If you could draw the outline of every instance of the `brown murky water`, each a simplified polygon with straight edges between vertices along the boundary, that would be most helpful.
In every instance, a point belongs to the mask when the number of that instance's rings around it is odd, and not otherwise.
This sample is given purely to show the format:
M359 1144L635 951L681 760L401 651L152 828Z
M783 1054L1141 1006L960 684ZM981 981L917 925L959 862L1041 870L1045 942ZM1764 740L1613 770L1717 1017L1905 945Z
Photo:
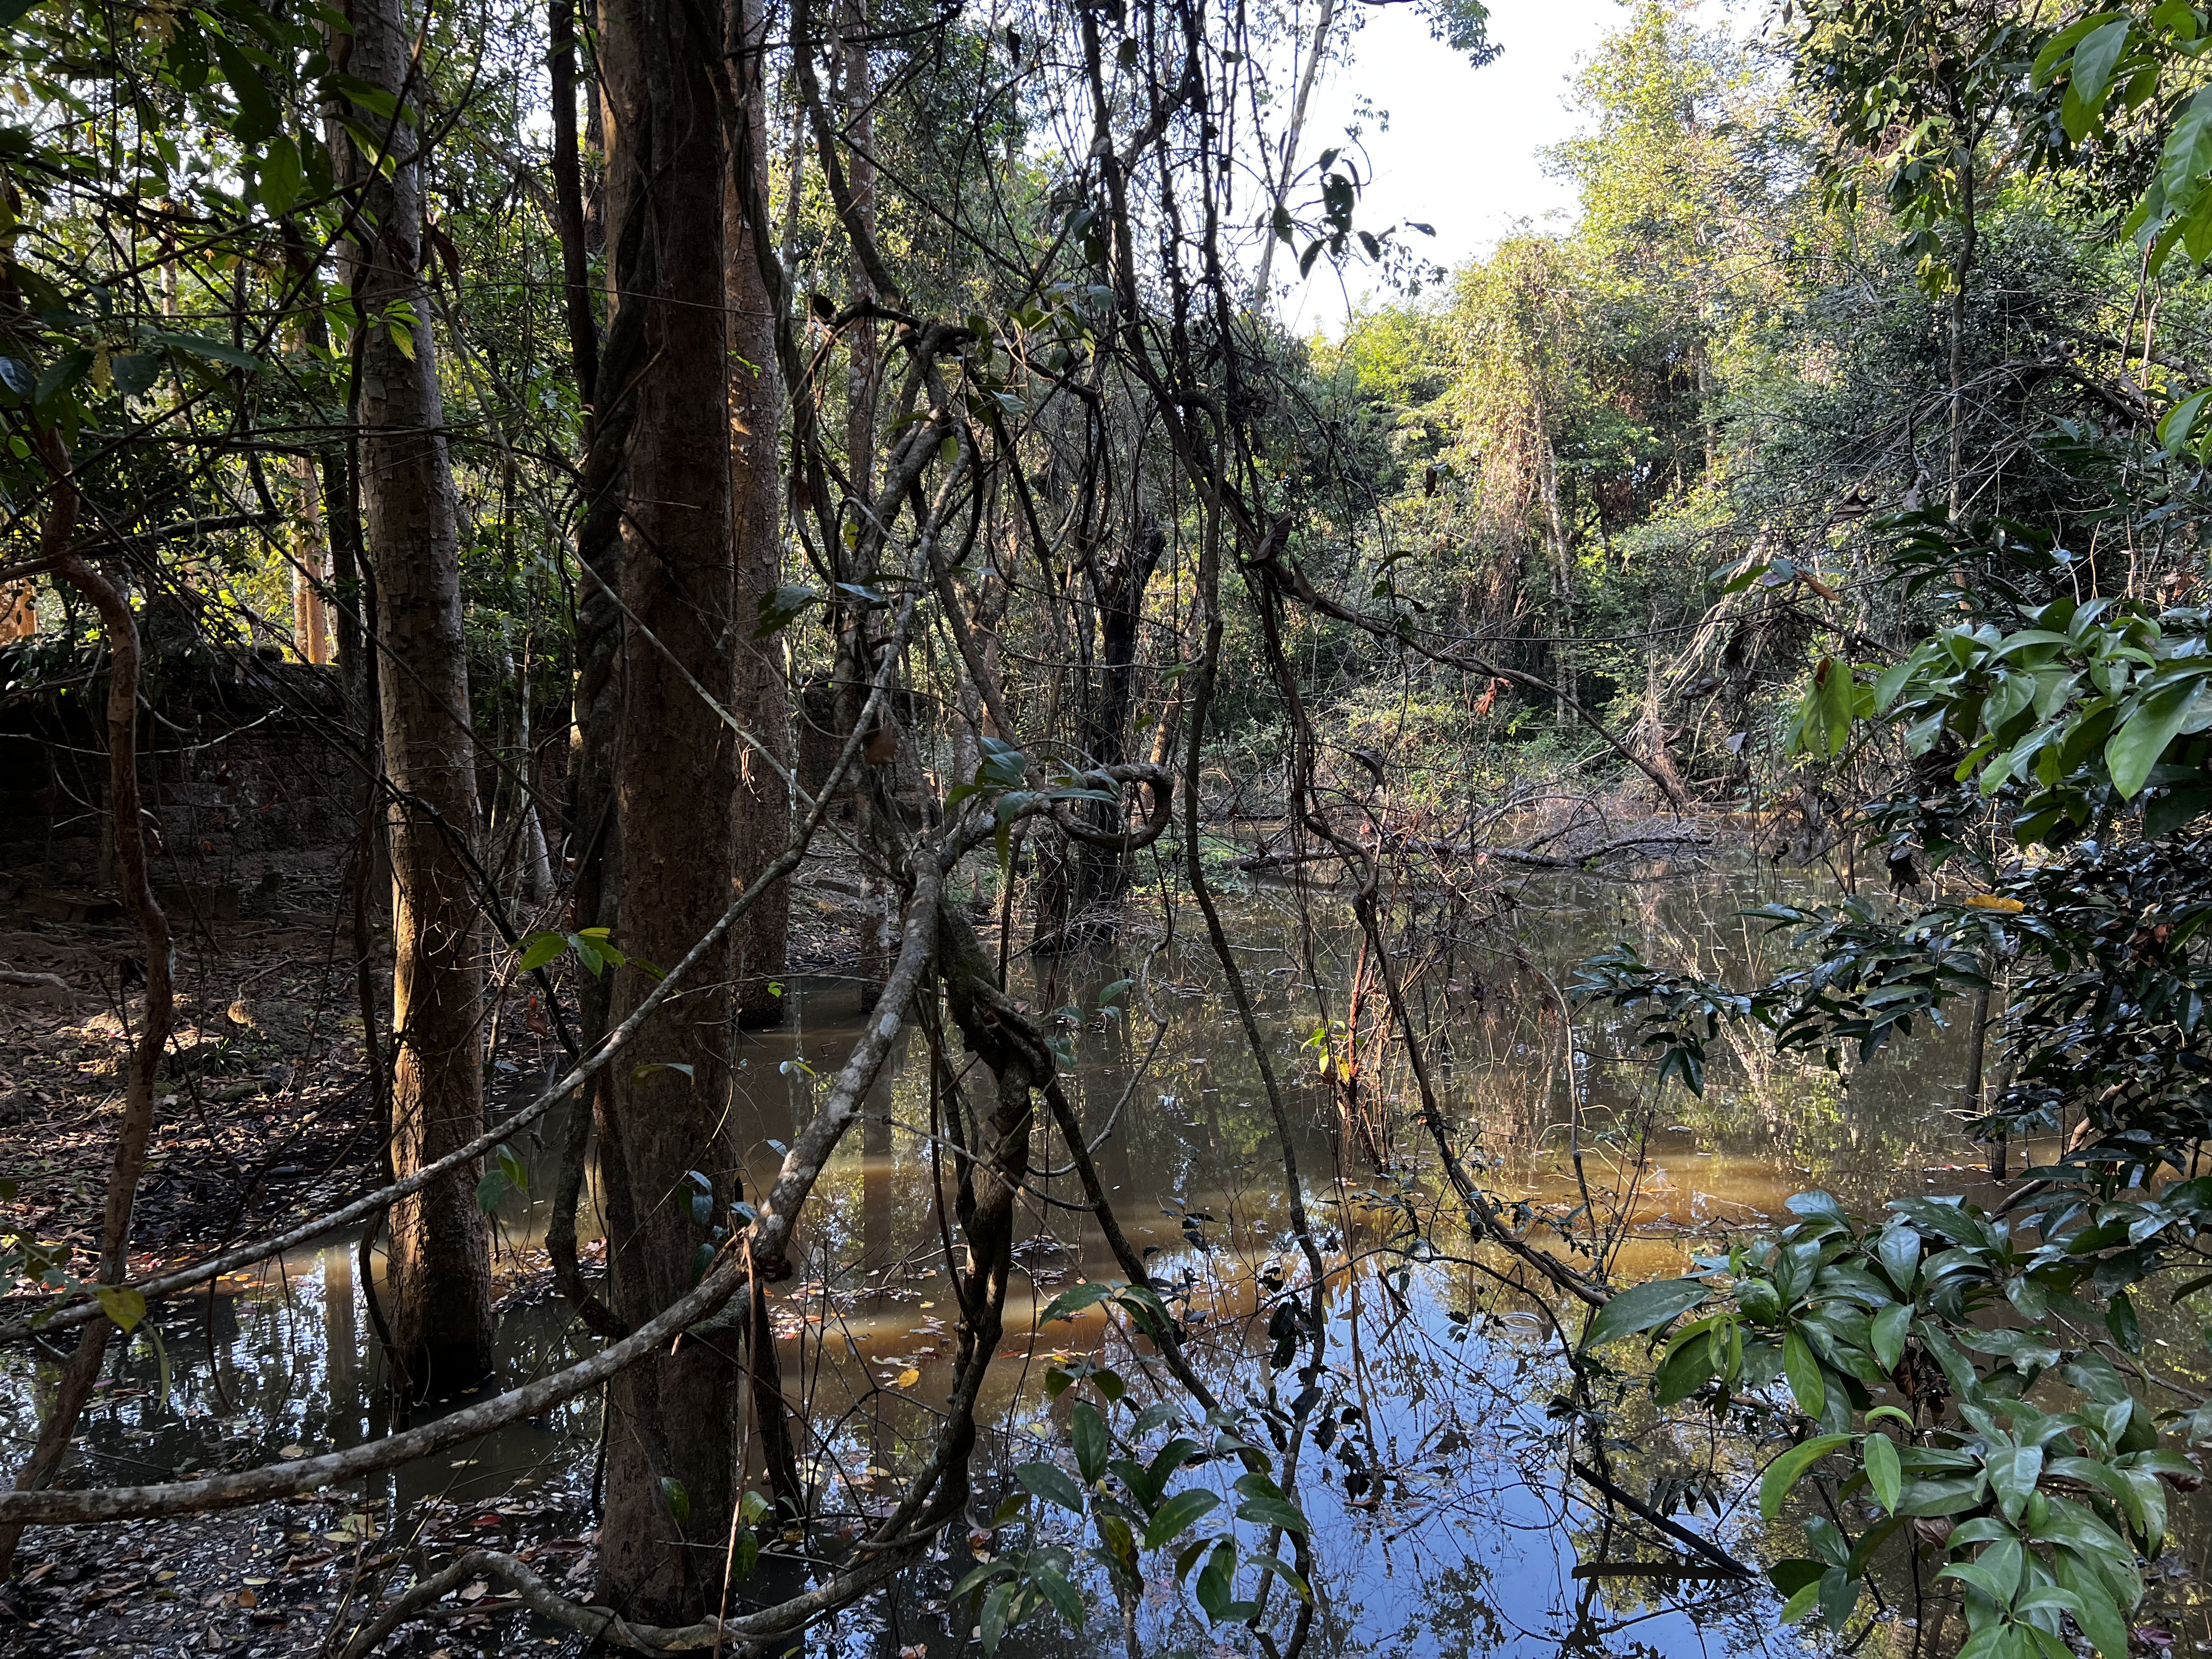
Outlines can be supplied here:
M1402 1050L1382 1038L1380 993L1359 995L1358 1093L1348 1115L1319 1061L1340 1063L1360 962L1355 936L1327 896L1262 886L1238 901L1232 928L1294 1115L1293 1154L1332 1270L1326 1443L1302 1449L1297 1494L1315 1527L1317 1655L1800 1653L1807 1638L1778 1627L1767 1593L1618 1572L1635 1547L1560 1472L1558 1347L1546 1317L1464 1261L1407 1259L1402 1219L1434 1192ZM1706 1096L1657 1095L1623 1031L1584 1016L1568 1033L1559 994L1580 957L1626 937L1647 954L1744 982L1778 960L1744 907L1829 890L1818 878L1743 869L1528 881L1500 921L1449 946L1440 905L1417 917L1431 940L1408 952L1409 995L1432 1034L1447 1113L1495 1192L1587 1240L1589 1206L1616 1224L1614 1270L1638 1278L1681 1271L1693 1250L1778 1216L1790 1194L1818 1186L1865 1210L1900 1192L1959 1191L1979 1177L1982 1153L1957 1135L1960 1048L1944 1032L1919 1036L1845 1079L1762 1062L1753 1051L1716 1065ZM1267 1279L1294 1266L1283 1162L1260 1076L1190 911L1163 945L1159 917L1137 918L1124 949L1104 958L1016 964L1017 994L1061 1018L1087 1135L1129 1235L1199 1322L1194 1352L1225 1401L1273 1398L1261 1304ZM799 1274L781 1297L787 1384L820 1436L809 1462L830 1522L882 1510L930 1445L952 1354L952 1297L941 1275L929 1078L917 1037L890 1066L814 1200ZM162 1314L159 1342L137 1341L86 1432L77 1480L136 1481L359 1443L386 1423L349 1250L335 1247ZM1097 1308L1030 1333L1036 1311L1074 1282L1119 1276L1069 1174L1040 1181L990 1390L976 1512L987 1515L1013 1463L1050 1454L1066 1413L1043 1387L1048 1369L1084 1355L1118 1366L1150 1398L1150 1369ZM587 1400L380 1480L357 1498L374 1528L484 1525L487 1537L538 1540L551 1565L574 1559L595 1478L599 1407ZM858 1034L854 988L819 979L793 986L787 1027L744 1038L736 1107L749 1170L765 1176ZM1753 1562L1800 1551L1787 1522L1765 1528L1745 1498L1757 1451L1629 1411L1615 1461L1643 1489L1709 1485L1719 1504L1685 1516ZM886 1658L915 1644L947 1656L958 1645L946 1592L971 1563L957 1539L952 1554L807 1638L810 1649ZM556 1366L585 1346L557 1298L511 1307L501 1327L506 1384ZM1144 1652L1255 1652L1241 1626L1208 1627L1193 1601L1157 1585L1139 1613ZM1075 1633L1045 1614L1008 1638L1020 1653L1121 1654L1121 1634L1105 1600L1091 1628ZM2188 1610L2206 1527L2185 1520L2185 1547L2163 1568L2180 1650L2212 1650L2212 1628ZM43 1370L20 1352L0 1362L0 1434L28 1435ZM2147 1325L2179 1375L2203 1372L2194 1322L2179 1309ZM1909 1567L1901 1555L1886 1584L1900 1613L1863 1651L1911 1651ZM749 1588L765 1598L798 1587L804 1565L770 1558ZM509 1240L532 1237L539 1200L513 1194L501 1214ZM538 1192L550 1189L557 1123L523 1152ZM1101 1013L1101 988L1127 979L1120 1015ZM1470 1255L1447 1227L1434 1239L1444 1257ZM1033 1162L1049 1172L1065 1162L1049 1138Z

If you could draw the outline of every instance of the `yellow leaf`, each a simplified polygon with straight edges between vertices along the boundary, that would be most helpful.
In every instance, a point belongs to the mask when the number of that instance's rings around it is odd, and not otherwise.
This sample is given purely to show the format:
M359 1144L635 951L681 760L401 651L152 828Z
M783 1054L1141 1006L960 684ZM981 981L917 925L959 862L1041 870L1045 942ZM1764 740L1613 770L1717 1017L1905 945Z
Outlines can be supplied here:
M1968 907L2008 914L2018 914L2025 909L2024 902L1992 894L1984 893L1970 896L1965 902Z
M900 1373L896 1381L894 1386L902 1389L913 1388L921 1379L921 1373L917 1368L908 1368Z
M416 347L410 328L396 324L387 324L387 331L394 346L411 362L416 360Z

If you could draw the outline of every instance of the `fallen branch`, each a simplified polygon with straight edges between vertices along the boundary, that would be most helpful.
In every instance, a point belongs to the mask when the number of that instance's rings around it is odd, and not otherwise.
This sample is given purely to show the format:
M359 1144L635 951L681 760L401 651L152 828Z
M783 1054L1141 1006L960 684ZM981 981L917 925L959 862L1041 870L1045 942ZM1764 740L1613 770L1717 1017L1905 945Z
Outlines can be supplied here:
M1619 837L1582 853L1562 854L1541 853L1530 848L1492 847L1476 842L1387 837L1379 845L1370 839L1360 843L1362 850L1422 853L1438 857L1492 860L1542 869L1577 870L1619 853L1643 847L1708 847L1713 837L1686 830L1667 830ZM1339 857L1333 849L1318 849L1298 853L1259 853L1237 860L1235 867L1246 871L1291 866Z
M1757 1577L1752 1570L1695 1532L1662 1515L1600 1473L1578 1461L1571 1461L1569 1467L1574 1474L1644 1521L1706 1559L1729 1577L1747 1579Z
M0 969L0 984L28 988L48 988L70 993L73 988L60 976L52 973Z
M410 1588L355 1635L344 1650L344 1659L364 1659L400 1626L474 1578L494 1579L506 1585L520 1602L545 1619L590 1638L642 1653L693 1651L729 1643L734 1653L746 1652L804 1627L811 1620L847 1604L906 1565L900 1553L879 1557L826 1584L750 1615L707 1619L685 1626L667 1627L625 1620L612 1607L578 1602L561 1595L520 1560L505 1553L480 1549L466 1553L438 1573Z

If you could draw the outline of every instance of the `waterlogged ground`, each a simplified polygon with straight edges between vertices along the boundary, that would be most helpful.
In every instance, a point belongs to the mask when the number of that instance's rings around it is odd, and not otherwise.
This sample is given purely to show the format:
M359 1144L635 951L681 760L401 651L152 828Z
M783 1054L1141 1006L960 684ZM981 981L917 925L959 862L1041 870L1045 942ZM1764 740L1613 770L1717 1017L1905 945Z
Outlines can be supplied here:
M1330 901L1281 886L1249 894L1232 920L1293 1122L1292 1151L1330 1273L1327 1358L1290 1481L1314 1528L1314 1655L1797 1654L1812 1638L1778 1627L1771 1595L1684 1574L1701 1564L1640 1519L1603 1507L1563 1469L1559 1334L1540 1305L1499 1289L1494 1257L1434 1215L1433 1165L1402 1048L1383 1039L1380 990L1358 991L1359 1042L1347 1046L1360 952ZM1822 890L1812 878L1710 870L1623 881L1552 878L1529 882L1485 929L1432 903L1405 952L1410 996L1435 1042L1445 1112L1491 1188L1555 1247L1608 1249L1620 1277L1663 1275L1781 1213L1789 1194L1819 1186L1863 1208L1899 1192L1960 1192L1981 1178L1981 1152L1955 1133L1962 1045L1936 1032L1849 1078L1723 1060L1704 1098L1658 1095L1623 1032L1584 1017L1568 1040L1560 993L1582 955L1626 938L1654 958L1747 979L1769 959L1747 905ZM1188 913L1164 944L1157 915L1114 957L1015 969L1032 1011L1061 1010L1087 1133L1128 1232L1196 1327L1193 1354L1224 1402L1288 1407L1307 1380L1269 1364L1271 1285L1304 1272L1290 1231L1284 1161L1259 1072ZM218 1553L158 1527L135 1528L104 1562L32 1534L37 1629L0 1627L24 1652L307 1652L409 1575L475 1541L518 1550L555 1581L589 1588L599 1410L589 1399L318 1504L234 1523ZM812 1461L822 1525L765 1559L747 1589L764 1601L805 1586L811 1557L889 1504L931 1446L951 1370L953 1299L941 1275L928 1070L917 1037L897 1059L817 1195L801 1270L780 1298L787 1385L822 1438ZM129 1353L87 1426L72 1481L133 1482L327 1450L378 1435L386 1425L353 1252L337 1246L167 1310ZM1101 1307L1030 1330L1038 1312L1076 1284L1119 1276L1068 1174L1041 1181L991 1386L975 1514L986 1517L1023 1462L1068 1457L1067 1410L1102 1397L1085 1381L1054 1399L1051 1373L1111 1366L1130 1391L1117 1427L1170 1385ZM1747 1499L1762 1447L1692 1416L1656 1424L1629 1389L1607 1453L1614 1480L1753 1564L1803 1552L1790 1519L1765 1527ZM824 978L793 985L787 1028L745 1038L739 1108L750 1170L766 1175L858 1031L854 988ZM1047 1611L1009 1636L1006 1650L1026 1654L1258 1653L1241 1625L1212 1626L1173 1579L1171 1553L1146 1558L1150 1586L1127 1626L1095 1570L1080 1632ZM984 1540L950 1535L942 1557L808 1640L811 1650L880 1659L958 1651L971 1620L948 1595ZM390 1650L457 1655L562 1647L475 1584ZM558 1366L586 1346L520 1252L501 1334L506 1384ZM2146 1650L2212 1650L2212 1629L2195 1607L2205 1525L2187 1513L2145 1621ZM1860 1651L1948 1653L1958 1644L1900 1549L1881 1577L1888 1616ZM32 1433L46 1364L18 1351L0 1362L0 1431L19 1445ZM2204 1374L2197 1319L2178 1309L2146 1323L2172 1376ZM1090 1546L1078 1529L1045 1520L1002 1534L999 1547ZM514 1194L501 1217L511 1243L534 1241L532 1199ZM1180 1484L1226 1488L1238 1466L1228 1459L1190 1469ZM521 1146L538 1192L551 1186L547 1152ZM1358 1079L1348 1099L1321 1069L1324 1055ZM1051 1141L1032 1162L1049 1172L1066 1164Z

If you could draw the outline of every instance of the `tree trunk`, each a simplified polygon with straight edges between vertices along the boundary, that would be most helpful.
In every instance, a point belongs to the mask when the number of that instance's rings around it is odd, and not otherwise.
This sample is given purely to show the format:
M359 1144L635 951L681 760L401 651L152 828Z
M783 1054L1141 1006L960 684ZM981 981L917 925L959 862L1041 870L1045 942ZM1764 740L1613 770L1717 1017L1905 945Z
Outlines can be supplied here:
M726 161L714 86L725 46L681 0L610 0L601 9L599 60L604 101L608 228L616 290L601 386L623 388L627 511L623 514L621 696L615 792L624 875L619 943L633 957L664 966L677 961L727 906L732 868L732 811L714 797L735 775L732 733L685 682L678 665L724 702L733 686L730 410L723 215ZM697 1254L726 1207L729 985L717 976L663 1008L599 1096L599 1133L613 1312L634 1328L693 1287ZM632 1618L677 1624L701 1616L718 1599L732 1500L737 1372L715 1345L684 1342L611 1382L599 1595ZM637 1006L653 981L633 965L617 970L615 1017ZM694 1220L695 1194L707 1199L708 1226Z
M763 277L757 239L771 234L770 225L749 223L742 204L748 197L764 209L769 200L767 102L763 63L767 44L758 0L732 0L730 64L750 135L750 156L735 157L725 202L725 286L729 319L731 549L735 580L733 712L787 768L793 763L781 639L754 640L761 602L781 583L781 478L777 460L782 394L770 297ZM784 970L788 934L788 889L781 883L763 895L733 930L732 972L738 1021L744 1025L772 1025L783 1018L779 980ZM792 802L786 782L760 755L747 747L737 753L732 803L733 889L742 892L781 852L791 829ZM733 169L742 161L752 170L750 191L741 191Z
M832 22L836 76L832 108L848 144L843 160L854 217L871 241L877 228L872 114L875 92L867 33L870 26L869 0L836 0ZM847 464L854 499L865 509L872 510L877 413L881 368L877 325L870 319L848 327L845 419ZM872 1008L890 967L896 943L895 917L899 900L872 868L864 865L860 877L860 997L863 1011ZM848 662L838 669L842 736L848 733L874 673L868 611L855 609L848 632ZM878 809L864 777L854 790L855 835L864 847L878 844L871 815ZM848 248L849 303L862 304L879 298L857 246ZM872 584L875 572L854 567L846 578L854 584Z
M1573 578L1572 558L1560 509L1557 461L1546 410L1538 404L1540 488L1547 518L1546 526L1551 564L1552 623L1556 641L1553 650L1555 681L1564 696L1556 708L1557 724L1563 729L1571 728L1577 720L1570 704L1579 701L1577 666L1571 642L1573 632Z
M459 575L457 505L447 448L419 243L422 215L411 90L414 33L397 0L353 0L347 72L402 100L384 172L357 155L364 228L342 255L368 336L359 343L362 504L366 558L377 582L376 647L388 666L378 678L386 771L396 798L389 814L394 900L393 1063L391 1136L394 1171L404 1177L471 1139L483 1129L478 927L466 856L477 814ZM474 1198L478 1172L463 1168L395 1206L392 1212L390 1322L396 1376L416 1398L474 1386L492 1369L494 1332L486 1221Z
M1283 241L1274 228L1276 220L1282 215L1297 175L1297 156L1310 98L1322 64L1325 59L1335 12L1335 0L1322 0L1280 145L1279 169L1270 188L1270 213L1255 286L1261 304L1265 307L1269 298L1272 264L1277 246Z
M1082 700L1082 744L1086 764L1104 767L1127 761L1134 707L1140 619L1145 592L1166 544L1164 532L1147 514L1139 514L1131 541L1111 557L1100 550L1085 568L1097 623L1099 645L1096 687L1085 685ZM1118 933L1118 907L1130 883L1129 861L1118 849L1070 838L1061 853L1064 866L1055 877L1062 890L1041 901L1036 943L1040 950L1078 950L1110 945ZM1122 828L1121 808L1085 802L1081 809L1095 829L1110 832Z
M323 666L331 661L330 639L320 586L329 579L329 557L318 470L313 458L303 454L294 458L293 469L299 488L301 515L293 581L295 647L303 662Z

